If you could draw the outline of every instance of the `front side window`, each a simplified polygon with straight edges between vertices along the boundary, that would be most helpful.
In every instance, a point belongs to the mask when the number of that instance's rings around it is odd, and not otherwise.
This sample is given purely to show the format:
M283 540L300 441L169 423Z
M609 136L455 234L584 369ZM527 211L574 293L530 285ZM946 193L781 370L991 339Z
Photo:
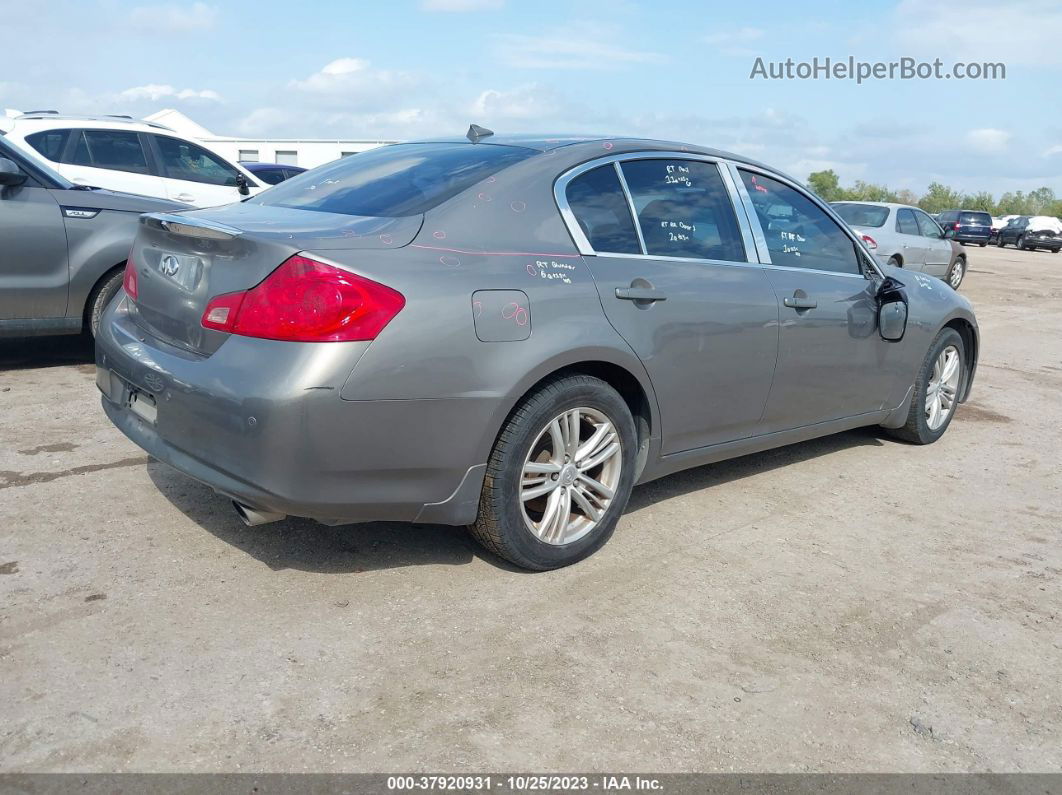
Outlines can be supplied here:
M257 179L268 184L273 185L278 184L286 179L285 172L281 169L266 169L262 170L256 170L254 173Z
M49 130L35 133L26 136L25 140L29 144L46 159L56 163L60 162L67 138L67 130Z
M871 227L880 228L884 225L889 216L889 208L876 205L857 203L838 203L833 206L838 215L851 226Z
M756 212L764 234L773 265L811 269L851 274L861 274L854 243L835 221L831 218L812 200L800 191L764 175L741 170L740 174Z
M139 134L135 132L115 130L79 130L73 132L76 137L73 153L69 160L69 164L141 174L149 174L146 156L142 146Z
M202 147L184 140L157 135L154 137L159 153L162 176L171 179L183 180L213 185L234 187L238 185L237 177L239 173L221 158Z
M904 208L897 210L896 231L903 234L914 235L920 235L918 225L912 210Z
M641 248L628 203L614 166L607 164L583 173L570 181L566 189L566 199L581 229L596 252L613 253L642 254Z
M940 240L943 236L943 232L936 222L925 213L920 211L914 211L917 223L920 231L923 236Z
M537 154L536 150L520 147L485 144L427 143L383 146L331 162L295 179L285 181L249 202L299 209L359 216L400 217L424 213L491 175Z
M646 159L622 162L622 169L635 209L648 255L746 262L744 246L731 200L715 164L691 160Z

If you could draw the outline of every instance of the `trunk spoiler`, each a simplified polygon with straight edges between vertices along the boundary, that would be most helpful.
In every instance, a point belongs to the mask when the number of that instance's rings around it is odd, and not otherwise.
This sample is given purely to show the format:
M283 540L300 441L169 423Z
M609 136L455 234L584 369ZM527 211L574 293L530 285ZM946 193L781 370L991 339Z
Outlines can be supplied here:
M141 216L141 223L162 229L173 234L189 237L218 240L230 240L242 235L242 230L213 221L187 216L165 213L152 213Z

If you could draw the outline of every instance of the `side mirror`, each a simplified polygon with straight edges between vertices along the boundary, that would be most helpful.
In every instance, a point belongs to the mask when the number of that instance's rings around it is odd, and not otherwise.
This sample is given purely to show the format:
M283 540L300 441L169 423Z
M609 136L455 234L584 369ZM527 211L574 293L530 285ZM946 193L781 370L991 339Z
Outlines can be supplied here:
M250 193L248 181L242 173L237 173L236 182L239 194L243 196L248 196Z
M943 236L946 239L950 239L954 238L954 228L950 228L945 230Z
M880 335L885 341L896 342L902 340L905 333L908 317L908 299L902 283L892 277L887 277L878 290L878 326Z
M27 175L23 173L16 163L9 159L0 157L0 185L5 186L17 186L22 184L27 180Z

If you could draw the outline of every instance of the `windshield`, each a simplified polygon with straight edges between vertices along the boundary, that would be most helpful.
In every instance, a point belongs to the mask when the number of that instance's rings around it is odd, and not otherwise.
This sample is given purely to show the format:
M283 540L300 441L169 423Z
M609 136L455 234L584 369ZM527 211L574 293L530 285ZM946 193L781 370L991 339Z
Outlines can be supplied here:
M398 217L420 214L438 205L488 176L538 153L529 148L494 145L447 143L424 143L385 146L348 156L287 180L248 202L265 205L359 216Z
M61 189L69 189L75 186L71 182L36 157L15 146L0 136L0 156L13 160L22 168L38 178L42 177Z
M889 215L889 208L874 205L854 203L833 204L836 213L847 223L852 226L873 227L883 227Z

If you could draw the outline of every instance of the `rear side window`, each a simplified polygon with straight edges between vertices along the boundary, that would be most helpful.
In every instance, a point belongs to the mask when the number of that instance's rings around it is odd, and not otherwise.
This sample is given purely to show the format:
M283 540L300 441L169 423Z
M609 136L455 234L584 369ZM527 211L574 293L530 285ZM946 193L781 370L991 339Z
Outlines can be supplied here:
M889 208L874 205L855 203L840 203L833 206L838 215L847 223L852 226L871 227L883 227L889 215Z
M773 265L854 274L861 274L854 243L836 222L810 198L800 191L764 175L741 170L741 176L756 212L765 237Z
M491 175L539 153L529 148L486 144L426 143L383 146L337 160L282 183L251 202L264 205L359 216L400 217L424 213Z
M596 252L642 254L630 208L613 165L608 164L589 171L571 180L566 189L567 201L581 229Z
M920 234L914 213L909 209L904 208L897 211L896 231L903 234L916 235Z
M138 133L118 130L74 130L75 142L73 153L69 160L69 164L142 174L149 174L146 156Z
M635 209L648 255L735 261L746 261L744 247L731 200L715 164L690 160L649 159L623 162L622 169Z
M60 162L67 137L67 130L51 130L38 132L27 136L24 140L45 158L53 162Z
M984 212L964 212L959 214L959 223L969 225L976 225L991 226L991 218L989 214Z
M153 137L159 153L161 175L167 178L221 186L236 187L238 172L221 158L202 147L185 140L157 135Z

